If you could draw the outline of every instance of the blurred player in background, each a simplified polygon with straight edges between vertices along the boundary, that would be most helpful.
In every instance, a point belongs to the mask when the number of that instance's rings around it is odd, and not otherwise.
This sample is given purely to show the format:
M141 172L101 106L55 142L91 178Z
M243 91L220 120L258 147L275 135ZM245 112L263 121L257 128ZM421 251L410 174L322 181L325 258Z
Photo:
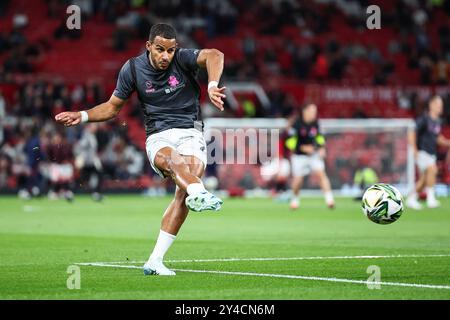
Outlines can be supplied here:
M379 181L379 180L378 176L376 172L373 168L363 165L360 164L355 172L354 177L354 186L358 187L360 191L359 195L355 197L355 200L361 201L366 190L368 188Z
M46 154L48 162L47 172L50 185L50 189L48 195L50 199L56 199L62 197L70 202L73 201L74 195L72 190L74 178L74 169L72 161L73 157L72 146L61 133L57 132L52 137L49 144L46 149Z
M223 54L215 49L188 49L178 48L175 30L168 24L156 24L151 27L149 39L146 43L146 51L139 56L129 59L123 66L119 74L116 88L108 101L86 111L76 112L64 112L56 115L55 119L66 126L70 126L89 121L96 122L109 120L115 117L135 90L138 95L144 116L147 137L146 144L147 153L152 167L161 177L171 177L177 185L174 199L164 213L159 236L153 251L143 268L144 274L176 275L163 264L163 257L173 242L189 211L219 210L222 204L221 200L206 190L200 178L203 174L207 163L206 144L202 133L203 129L200 106L200 89L195 77L200 67L206 68L208 75L208 94L211 101L219 110L223 110L224 87L218 87L224 64Z
M419 178L416 183L415 188L409 195L407 199L407 204L410 208L418 210L422 209L422 205L418 202L418 194L424 190L426 193L426 203L428 208L435 208L440 206L440 202L436 198L434 188L438 171L436 163L438 145L447 147L450 147L450 140L446 139L441 133L441 116L443 112L443 101L441 97L437 95L430 98L428 105L428 109L423 115L416 119L416 130L409 135L409 142L413 149L417 166L419 170Z
M317 106L312 103L308 103L303 108L300 116L295 116L288 120L288 138L286 141L286 145L293 153L291 157L292 187L293 194L290 204L291 209L297 209L299 206L299 192L302 186L304 178L308 174L313 173L317 175L320 182L320 186L324 193L326 203L329 208L334 208L335 204L331 188L330 182L326 174L324 161L325 155L325 138L320 134L317 116Z
M101 191L102 169L102 164L98 155L98 143L95 134L98 125L93 123L87 125L79 141L74 145L75 162L75 166L80 172L80 179L83 185L87 186L94 201L101 201L102 199Z

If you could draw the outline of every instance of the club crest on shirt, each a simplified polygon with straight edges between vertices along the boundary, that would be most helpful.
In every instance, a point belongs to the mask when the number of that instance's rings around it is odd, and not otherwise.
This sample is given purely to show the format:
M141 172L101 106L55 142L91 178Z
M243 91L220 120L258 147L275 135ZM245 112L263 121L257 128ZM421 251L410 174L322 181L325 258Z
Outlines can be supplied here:
M300 135L302 136L306 136L307 134L307 132L305 128L301 128L300 131Z

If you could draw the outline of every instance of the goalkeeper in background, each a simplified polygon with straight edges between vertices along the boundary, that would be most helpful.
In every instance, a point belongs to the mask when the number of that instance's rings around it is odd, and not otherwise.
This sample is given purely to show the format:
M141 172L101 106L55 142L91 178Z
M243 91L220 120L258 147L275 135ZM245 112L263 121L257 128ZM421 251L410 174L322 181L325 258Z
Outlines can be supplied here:
M321 189L323 190L326 203L329 208L334 208L335 204L329 179L325 172L325 166L324 162L325 154L325 138L320 133L317 117L317 106L312 103L308 103L303 108L300 116L293 116L288 122L287 130L288 132L288 137L286 141L286 147L292 151L291 162L291 170L293 178L291 187L293 193L290 205L291 209L297 209L299 206L299 192L303 183L304 176L313 173L319 177Z

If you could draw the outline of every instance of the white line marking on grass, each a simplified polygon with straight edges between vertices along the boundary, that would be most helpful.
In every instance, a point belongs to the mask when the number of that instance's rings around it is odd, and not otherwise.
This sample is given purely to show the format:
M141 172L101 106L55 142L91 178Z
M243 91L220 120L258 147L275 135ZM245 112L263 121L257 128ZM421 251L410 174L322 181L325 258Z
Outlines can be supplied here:
M75 265L88 266L108 267L120 268L124 268L141 269L142 267L142 266L124 265L120 265L112 263L110 264L102 262L88 262L86 263L74 263Z
M340 259L384 259L407 258L422 258L445 257L450 257L450 254L424 254L422 255L372 255L350 256L322 256L288 257L277 257L257 258L225 258L203 259L193 259L171 260L165 260L165 262L172 263L199 262L224 262L247 261L276 261L299 260L317 260ZM116 264L139 263L145 263L145 261L116 261L114 262L96 262L94 263Z
M335 278L331 278L311 276L290 275L278 274L251 273L249 272L237 272L225 271L205 270L180 269L173 269L171 270L184 272L205 273L223 274L230 275L255 276L262 277L287 278L292 279L312 280L333 282L352 283L363 284L367 285L369 283L372 285L383 285L394 286L413 287L420 288L441 289L445 289L450 290L450 286L442 285L417 284L411 283L384 282L370 282L362 280L358 280Z
M319 281L336 282L345 283L362 284L367 285L368 282L363 280L357 280L338 278L331 278L311 276L292 275L280 274L270 274L260 273L242 272L226 271L206 270L184 269L172 269L172 270L181 272L202 273L206 273L230 275L249 276L263 277L282 278L295 279ZM450 290L450 286L444 285L419 284L411 283L384 282L370 282L371 285L377 285L409 287L420 288L437 289L441 289ZM112 264L102 263L77 263L80 265L88 266L107 267L120 268L141 269L143 266L123 265Z
M244 261L275 261L298 260L317 260L340 259L373 259L396 258L419 258L442 257L450 257L450 254L439 254L437 255L390 255L380 256L373 255L363 256L322 256L300 257L289 257L255 258L222 258L214 259L178 260L168 260L165 262L172 262L170 263L181 262L221 262Z

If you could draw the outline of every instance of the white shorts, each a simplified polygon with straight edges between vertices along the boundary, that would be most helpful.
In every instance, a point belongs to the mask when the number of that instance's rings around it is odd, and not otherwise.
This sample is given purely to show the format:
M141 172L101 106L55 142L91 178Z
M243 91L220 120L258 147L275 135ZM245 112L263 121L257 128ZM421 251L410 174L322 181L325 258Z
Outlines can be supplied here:
M58 183L62 183L72 181L74 172L72 164L68 163L67 164L63 164L51 163L49 166L49 179L53 182Z
M295 177L302 177L307 175L313 171L322 171L326 168L323 160L318 153L315 153L311 155L299 155L295 154L291 156L291 163L292 175Z
M289 177L291 168L290 163L288 159L283 158L281 159L275 159L260 166L260 174L264 181L269 181L275 178L278 179L285 179Z
M416 163L420 172L422 172L426 170L428 168L433 165L436 165L436 156L430 154L425 151L419 150L417 154L417 156Z
M157 152L164 147L169 147L177 151L181 155L185 155L194 156L202 161L205 167L207 163L207 146L202 132L194 128L183 129L181 128L173 128L156 133L149 136L146 141L146 149L148 158L153 169L159 175L164 178L164 174L158 169L154 163L154 160Z

